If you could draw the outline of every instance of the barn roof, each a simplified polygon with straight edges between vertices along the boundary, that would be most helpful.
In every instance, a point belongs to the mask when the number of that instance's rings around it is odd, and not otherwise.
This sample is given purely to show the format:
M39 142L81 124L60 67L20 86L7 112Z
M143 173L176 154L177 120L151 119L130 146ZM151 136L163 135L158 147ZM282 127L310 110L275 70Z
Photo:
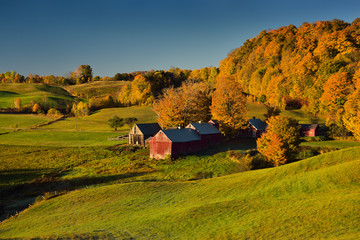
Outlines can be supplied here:
M162 130L163 133L173 142L187 142L201 140L201 137L192 129L188 128L185 128L181 129L176 129Z
M312 129L316 129L318 126L318 124L301 124L300 127L301 125L301 130L307 130L307 131Z
M265 130L267 126L267 124L260 119L249 119L249 123L255 128L258 130Z
M188 129L191 124L201 135L212 134L221 134L221 133L213 124L209 123L190 123L187 127Z
M145 123L141 124L136 124L136 125L139 129L144 135L155 135L160 129L161 131L161 128L158 123Z

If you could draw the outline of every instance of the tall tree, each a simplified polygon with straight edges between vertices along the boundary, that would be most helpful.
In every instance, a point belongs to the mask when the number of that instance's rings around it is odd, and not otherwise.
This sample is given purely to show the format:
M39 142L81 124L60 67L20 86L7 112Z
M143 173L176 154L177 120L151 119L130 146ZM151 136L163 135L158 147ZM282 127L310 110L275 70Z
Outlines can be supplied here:
M354 134L355 138L359 139L360 141L360 89L357 89L349 98L347 102L345 103L344 108L345 114L344 112L343 118L343 122L346 128Z
M211 113L214 119L217 119L220 123L221 130L226 134L233 134L244 127L248 119L247 112L246 104L246 99L239 84L235 80L232 76L229 77L222 77L217 80L215 92L213 94L211 107Z
M93 76L92 69L90 65L80 65L79 67L75 69L75 71L71 74L73 78L75 78L77 84L79 84L91 81Z

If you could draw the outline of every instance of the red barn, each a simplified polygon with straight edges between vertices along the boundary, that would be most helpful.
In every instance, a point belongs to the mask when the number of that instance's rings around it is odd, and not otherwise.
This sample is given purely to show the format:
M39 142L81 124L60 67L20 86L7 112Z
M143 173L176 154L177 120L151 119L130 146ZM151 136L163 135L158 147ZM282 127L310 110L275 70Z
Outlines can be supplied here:
M208 146L212 146L221 143L222 135L220 131L214 125L210 123L191 123L185 128L190 128L196 131L200 134L201 138L201 143L203 148L207 148Z
M301 124L300 127L300 134L301 136L305 136L314 137L319 135L319 125L317 124Z
M178 156L196 152L202 149L201 138L199 134L195 130L188 128L180 129L160 130L150 141L150 158L163 159L167 156L174 158L178 157Z

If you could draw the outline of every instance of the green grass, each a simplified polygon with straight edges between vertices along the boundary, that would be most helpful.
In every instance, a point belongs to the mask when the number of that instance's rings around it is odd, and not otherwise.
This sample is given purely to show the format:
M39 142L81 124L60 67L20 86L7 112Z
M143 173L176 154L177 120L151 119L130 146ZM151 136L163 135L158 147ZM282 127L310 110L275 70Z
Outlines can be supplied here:
M328 141L307 142L303 142L302 141L301 146L320 147L324 147L339 148L348 148L353 147L360 146L360 142L354 141L350 141L332 140L330 140Z
M334 152L275 168L252 171L216 178L197 181L173 182L142 182L93 187L74 191L64 195L41 202L31 207L19 215L0 224L0 238L52 237L103 237L125 239L135 238L146 239L324 239L358 239L360 235L360 219L358 213L360 201L360 148L352 148Z
M300 124L310 124L311 122L312 115L300 109L301 110L282 110L280 115L294 118L298 120ZM246 105L248 109L248 117L250 118L254 117L259 118L263 120L265 119L264 114L268 113L267 112L265 105L257 103L247 103ZM319 123L323 123L325 122L324 118L320 116L319 119Z
M30 104L33 101L41 103L46 100L50 107L63 107L67 104L69 104L73 101L73 97L64 89L60 87L53 86L42 84L0 84L0 108L10 108L14 106L14 100L20 97L22 106Z
M91 82L78 85L71 85L66 87L67 90L72 94L77 95L81 95L81 97L87 98L96 97L100 97L110 95L113 97L117 98L118 94L122 88L127 82L125 81L98 81L94 82Z
M11 145L34 146L60 146L58 147L69 146L75 147L80 146L109 146L119 143L117 142L108 140L108 138L114 137L125 133L104 132L80 132L58 131L38 131L25 131L11 132L7 134L0 135L0 144Z
M45 123L52 120L52 118L41 115L29 114L0 114L0 128L1 130L10 129L14 129L15 125L17 125L17 128L30 128L36 125L40 124Z
M135 117L137 118L139 123L157 122L157 117L155 113L151 107L145 106L134 106L132 107L114 108L110 108L102 109L88 116L84 117L77 118L73 117L69 117L65 119L43 127L40 129L57 130L68 130L72 131L76 130L76 123L78 130L87 131L110 131L114 130L107 124L109 119L116 115L122 118ZM130 127L126 125L117 130L121 131L128 131Z

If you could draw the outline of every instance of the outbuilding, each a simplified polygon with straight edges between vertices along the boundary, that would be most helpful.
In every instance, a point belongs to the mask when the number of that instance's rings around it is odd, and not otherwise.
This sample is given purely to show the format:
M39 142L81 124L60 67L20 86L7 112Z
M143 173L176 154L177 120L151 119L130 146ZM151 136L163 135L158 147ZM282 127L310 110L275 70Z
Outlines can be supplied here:
M267 124L260 119L253 118L248 121L249 122L248 131L248 136L250 137L257 138L261 136L265 131L267 126Z
M317 124L301 124L300 127L300 134L301 136L305 136L314 137L319 135L319 125Z
M142 124L137 124L130 130L129 135L129 144L134 145L146 146L145 145L145 140L156 135L161 129L161 128L158 123L144 123Z
M204 148L215 145L221 143L222 135L218 128L216 128L214 124L207 122L209 123L191 123L185 128L189 128L192 129L196 131L200 134L202 147Z
M201 138L198 132L190 128L184 128L182 129L178 129L160 130L150 141L150 158L160 159L164 159L168 156L175 158L179 156L199 151L202 149Z

